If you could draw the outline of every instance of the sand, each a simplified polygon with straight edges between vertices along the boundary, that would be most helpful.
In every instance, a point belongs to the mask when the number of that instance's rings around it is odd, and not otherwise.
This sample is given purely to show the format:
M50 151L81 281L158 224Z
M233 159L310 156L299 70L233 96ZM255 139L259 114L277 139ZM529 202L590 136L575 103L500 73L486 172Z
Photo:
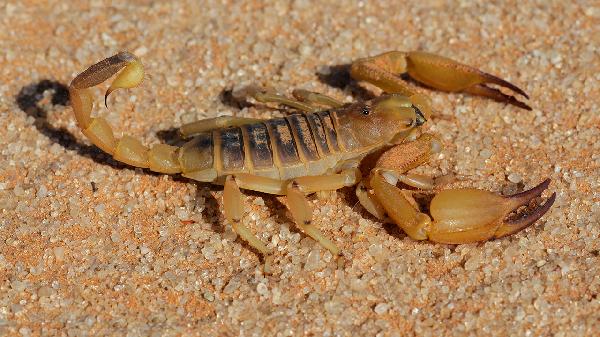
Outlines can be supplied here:
M508 1L497 4L487 1L334 2L280 1L273 5L259 2L167 2L133 1L126 5L102 1L78 2L29 0L0 3L0 319L0 335L42 336L169 336L174 335L233 336L414 336L466 335L477 336L591 336L600 332L600 224L600 159L598 102L600 98L600 5L593 1ZM118 134L124 131L150 144L172 139L172 128L197 119L225 115L267 118L283 114L260 104L236 105L228 93L251 83L271 87L288 94L293 87L319 91L350 102L364 94L359 85L350 82L341 69L352 60L390 50L422 50L447 56L499 76L523 88L531 97L532 112L471 95L430 92L437 114L423 129L441 136L445 150L417 171L433 175L456 174L463 178L454 184L510 193L529 188L550 176L557 199L554 206L535 226L508 238L478 244L448 245L413 241L393 225L383 225L357 205L353 189L342 189L329 199L311 198L316 225L344 251L337 259L295 228L281 198L248 192L244 221L274 252L273 274L264 274L259 256L224 223L220 189L181 178L157 174L118 163L89 143L76 126L65 88L78 71L121 50L128 50L142 57L148 75L141 88L113 93L108 110L99 104L97 111L110 121Z

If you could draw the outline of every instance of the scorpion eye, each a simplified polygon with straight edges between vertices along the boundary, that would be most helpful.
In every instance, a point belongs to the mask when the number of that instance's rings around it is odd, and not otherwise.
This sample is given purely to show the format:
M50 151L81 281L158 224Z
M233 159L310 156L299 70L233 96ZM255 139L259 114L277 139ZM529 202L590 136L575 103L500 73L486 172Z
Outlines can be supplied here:
M367 105L363 107L361 113L364 115L369 115L370 111L370 107Z

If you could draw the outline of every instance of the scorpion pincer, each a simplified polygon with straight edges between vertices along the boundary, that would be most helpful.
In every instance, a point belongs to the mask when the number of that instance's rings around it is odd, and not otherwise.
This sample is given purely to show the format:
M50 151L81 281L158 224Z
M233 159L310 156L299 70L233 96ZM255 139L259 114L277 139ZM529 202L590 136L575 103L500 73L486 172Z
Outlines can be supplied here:
M441 143L434 135L426 134L416 137L416 130L431 117L430 103L420 88L404 80L399 74L406 73L414 80L435 89L481 95L525 109L531 109L526 104L487 84L502 86L528 98L521 89L499 78L449 59L422 52L399 52L395 51L356 61L349 70L353 78L372 83L387 93L368 101L346 104L326 95L302 90L293 90L293 98L254 88L247 91L247 95L261 102L274 102L295 108L298 112L283 117L266 120L226 116L207 119L184 125L180 128L181 136L191 139L180 147L158 144L148 148L135 138L126 135L116 139L111 127L103 117L91 117L93 105L91 89L117 74L106 92L105 99L116 89L137 87L142 81L144 73L141 61L132 53L122 52L93 65L76 77L69 86L71 102L78 125L89 140L116 160L129 165L167 174L178 174L196 181L224 185L223 202L225 217L239 235L268 259L272 251L243 224L244 205L240 189L286 196L294 222L301 230L337 256L341 250L312 223L312 208L306 198L307 194L357 185L356 195L367 211L380 220L394 222L413 239L455 244L488 240L513 234L532 224L547 212L555 200L555 192L543 204L534 202L550 184L549 178L530 190L507 197L476 189L440 189L430 177L408 173L412 169L428 161L431 155L441 150ZM398 182L417 190L435 194L429 206L429 214L421 212L410 190L397 188ZM363 178L358 167L364 156L386 148L367 177ZM519 216L514 215L517 208L535 203Z

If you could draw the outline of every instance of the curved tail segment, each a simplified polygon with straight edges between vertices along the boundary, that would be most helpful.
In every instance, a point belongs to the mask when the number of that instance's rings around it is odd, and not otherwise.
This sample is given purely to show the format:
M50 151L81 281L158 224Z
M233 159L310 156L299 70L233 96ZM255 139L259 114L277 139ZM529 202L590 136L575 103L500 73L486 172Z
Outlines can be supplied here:
M103 117L91 117L93 106L93 100L90 88L102 83L114 75L118 73L105 93L105 106L108 95L117 89L137 87L142 81L144 76L143 64L136 56L128 52L121 52L91 66L74 78L69 87L70 100L77 122L83 133L92 143L107 153L111 154L115 160L137 167L148 168L153 171L170 174L181 172L178 147L162 144L154 145L151 149L143 145L140 140L127 135L119 139L114 136L112 128Z

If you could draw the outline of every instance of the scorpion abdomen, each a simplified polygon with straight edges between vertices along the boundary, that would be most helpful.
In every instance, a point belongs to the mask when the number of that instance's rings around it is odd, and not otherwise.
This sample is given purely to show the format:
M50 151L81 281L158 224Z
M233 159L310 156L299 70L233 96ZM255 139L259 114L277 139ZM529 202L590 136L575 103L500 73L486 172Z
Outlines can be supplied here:
M179 158L184 176L204 182L219 182L229 174L243 173L283 180L304 176L320 175L335 167L340 160L345 160L348 154L341 150L338 141L338 133L335 128L329 110L315 113L291 114L285 117L272 119L240 126L221 128L198 135L184 145L180 151Z

